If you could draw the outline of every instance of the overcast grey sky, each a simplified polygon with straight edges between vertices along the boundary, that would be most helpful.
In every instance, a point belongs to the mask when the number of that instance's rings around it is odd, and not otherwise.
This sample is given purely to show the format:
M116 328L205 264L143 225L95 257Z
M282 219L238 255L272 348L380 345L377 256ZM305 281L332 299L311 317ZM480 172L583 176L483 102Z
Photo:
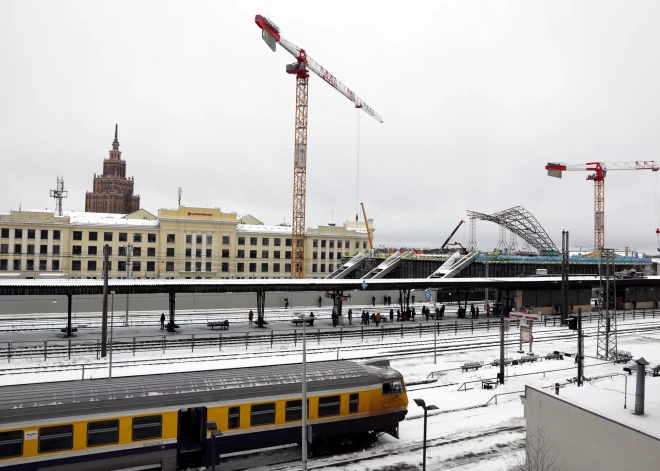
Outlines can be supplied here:
M145 210L176 206L177 187L183 187L183 203L252 214L270 224L291 220L295 79L283 70L293 59L283 48L272 54L262 40L253 15L264 14L280 25L283 36L303 48L384 117L384 125L361 113L360 196L375 224L377 245L438 246L469 209L489 213L520 204L532 212L559 245L562 228L571 231L572 245L593 245L593 185L583 172L571 172L561 180L546 177L546 161L566 162L659 160L660 58L660 3L652 1L367 2L181 1L1 1L0 6L0 146L4 163L0 188L0 210L54 207L47 194L63 173L69 194L65 209L84 210L84 198L109 151L115 123L119 123L119 142ZM350 102L314 75L310 87L307 225L355 218L357 112ZM606 246L657 247L654 183L652 172L610 172L606 184ZM477 239L482 250L496 246L497 227L479 222ZM467 227L455 238L466 243Z

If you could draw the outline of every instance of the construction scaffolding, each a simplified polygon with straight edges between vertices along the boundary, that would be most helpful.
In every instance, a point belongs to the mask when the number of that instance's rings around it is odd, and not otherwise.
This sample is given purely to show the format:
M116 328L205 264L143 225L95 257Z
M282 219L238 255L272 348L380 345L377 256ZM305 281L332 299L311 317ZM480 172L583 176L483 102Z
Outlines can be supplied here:
M615 253L614 249L604 249L600 250L599 267L600 282L599 297L599 316L597 342L597 358L607 360L617 360L617 337L616 314L617 305L616 294L615 269Z
M476 223L477 217L470 217L469 224L469 236L468 243L466 249L469 252L477 252L478 248L476 236Z

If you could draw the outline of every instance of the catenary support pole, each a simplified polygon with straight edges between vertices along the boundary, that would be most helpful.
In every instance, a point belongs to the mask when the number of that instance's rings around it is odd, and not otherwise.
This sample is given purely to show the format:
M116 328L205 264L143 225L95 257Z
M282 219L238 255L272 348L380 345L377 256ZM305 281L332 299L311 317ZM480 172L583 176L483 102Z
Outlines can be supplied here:
M107 338L108 334L107 330L108 318L108 271L109 249L109 245L105 244L103 250L104 259L103 276L103 288L102 311L102 321L101 344L101 357L105 358L107 354Z

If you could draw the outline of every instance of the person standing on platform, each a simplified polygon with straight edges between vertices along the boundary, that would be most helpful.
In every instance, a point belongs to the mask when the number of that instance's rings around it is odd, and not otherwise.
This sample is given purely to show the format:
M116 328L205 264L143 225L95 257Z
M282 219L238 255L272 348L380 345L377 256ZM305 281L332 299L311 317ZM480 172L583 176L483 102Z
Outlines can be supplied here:
M429 321L430 309L428 308L423 308L427 323Z
M349 325L352 325L352 309L349 309L348 311L348 315Z
M164 330L165 326L165 317L164 313L162 313L160 319L160 323L161 325L160 330Z
M388 295L387 298L387 304L390 305L391 305L391 296Z
M322 306L322 296L319 296L318 301L318 307L321 308Z
M475 314L477 320L479 317L479 307L477 307L479 306L475 307Z
M386 305L387 305L387 295L384 295L384 299L383 297L384 301L383 304Z
M375 296L372 296L372 306L376 307L375 306Z
M378 312L377 314L376 312L375 321L376 327L378 327L380 322L381 318L380 312Z
M475 308L474 304L471 304L470 312L471 314L471 316L474 320L475 316Z
M415 304L415 295L412 295L412 304Z
M490 311L490 305L487 303L485 306L486 314L487 312L487 317L489 317Z
M389 318L390 316L390 323L393 323L394 313L393 309L390 309Z
M335 311L333 309L331 316L333 328L337 326L337 317L338 317Z
M254 311L250 310L248 316L249 321L249 325L253 324L253 312Z

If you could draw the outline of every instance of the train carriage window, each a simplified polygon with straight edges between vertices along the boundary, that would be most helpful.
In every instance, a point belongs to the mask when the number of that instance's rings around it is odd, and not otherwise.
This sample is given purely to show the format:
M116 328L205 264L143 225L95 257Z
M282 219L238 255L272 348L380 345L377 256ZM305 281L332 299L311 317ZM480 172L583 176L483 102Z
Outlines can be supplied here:
M392 381L394 382L383 383L382 390L382 395L397 395L403 393L403 387L401 381Z
M270 424L275 424L275 403L269 403L267 404L259 404L251 406L251 421L250 425L254 426Z
M235 429L240 427L240 407L230 407L228 413L228 428L231 429Z
M285 407L285 420L286 422L302 420L302 400L294 400L292 401L287 401ZM307 400L307 416L309 419L309 400Z
M134 441L150 439L161 438L162 434L162 415L158 415L154 416L135 417L132 421L132 440Z
M59 425L61 426L44 427L39 429L39 442L38 449L39 453L44 453L65 450L69 450L73 448L73 425Z
M357 413L359 409L359 394L355 393L356 394L350 394L349 399L349 413Z
M23 452L23 430L15 430L17 431L0 432L0 459L22 456Z
M340 396L330 396L328 397L323 397L319 398L318 415L320 417L324 417L338 415L340 414Z
M90 447L111 444L115 444L119 442L119 420L103 420L105 421L88 422L87 433L87 446Z

